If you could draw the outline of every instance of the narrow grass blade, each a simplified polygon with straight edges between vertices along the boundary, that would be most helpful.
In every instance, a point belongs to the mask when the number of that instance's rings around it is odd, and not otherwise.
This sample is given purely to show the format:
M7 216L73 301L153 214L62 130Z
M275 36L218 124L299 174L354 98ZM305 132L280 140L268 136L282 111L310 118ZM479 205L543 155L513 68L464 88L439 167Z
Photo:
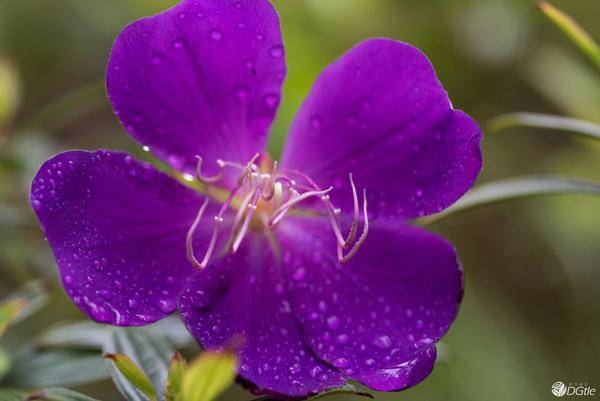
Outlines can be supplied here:
M547 195L566 194L587 194L600 196L600 183L593 182L563 177L551 176L526 176L524 177L513 178L487 183L476 187L455 204L441 213L431 216L419 220L422 225L430 224L448 216L482 206L517 199Z
M489 128L491 132L495 132L520 126L546 129L563 131L579 135L591 139L600 139L600 125L590 122L582 120L545 114L528 112L516 112L501 115L496 117L490 121Z

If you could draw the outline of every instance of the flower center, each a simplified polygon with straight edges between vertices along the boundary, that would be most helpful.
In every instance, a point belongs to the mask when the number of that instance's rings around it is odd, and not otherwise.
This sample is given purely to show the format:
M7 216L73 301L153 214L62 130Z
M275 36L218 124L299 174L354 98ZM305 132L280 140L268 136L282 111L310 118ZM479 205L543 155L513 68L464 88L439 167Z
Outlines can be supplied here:
M311 178L302 172L294 171L279 171L277 161L273 162L265 156L259 166L255 164L260 154L256 154L246 165L220 160L216 161L221 171L212 177L202 176L202 158L197 156L198 161L195 178L209 189L223 179L223 173L226 168L236 169L240 174L233 189L228 194L217 215L213 216L214 226L213 232L205 253L201 261L197 260L193 247L193 236L204 215L209 202L208 197L199 209L198 213L187 234L186 241L186 250L189 261L198 269L203 269L210 261L215 249L224 224L226 212L231 208L237 211L231 225L229 238L225 246L227 252L236 253L250 228L270 231L276 228L281 221L301 204L312 199L317 199L322 203L329 218L333 233L336 239L337 255L339 262L346 263L357 253L368 235L369 226L366 191L363 189L363 229L361 235L357 238L360 215L360 210L357 191L351 173L349 177L354 203L354 213L352 223L347 236L343 236L340 218L341 210L332 203L329 194L334 187L323 189Z

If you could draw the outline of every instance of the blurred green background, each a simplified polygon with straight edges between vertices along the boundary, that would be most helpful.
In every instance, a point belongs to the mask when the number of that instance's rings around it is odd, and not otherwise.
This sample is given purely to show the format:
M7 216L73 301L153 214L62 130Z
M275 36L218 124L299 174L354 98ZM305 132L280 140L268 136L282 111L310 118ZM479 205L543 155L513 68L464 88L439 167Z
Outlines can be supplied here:
M377 394L376 400L551 400L550 385L556 381L586 383L600 389L600 296L600 200L584 196L560 196L517 201L491 206L450 217L431 227L453 241L461 256L468 281L464 304L455 324L441 345L439 364L430 377L419 386L398 394ZM54 261L27 203L30 181L40 163L58 151L76 148L119 148L147 158L118 124L103 93L102 79L110 47L119 30L131 20L157 12L176 2L163 0L0 0L0 297L33 279L44 278L51 290L51 301L43 310L10 330L2 342L18 363L21 350L49 326L66 319L83 319L58 285ZM534 111L574 117L600 122L600 71L526 0L278 0L274 2L281 15L289 68L283 103L272 131L271 152L277 156L293 117L320 70L357 42L372 36L385 36L412 43L424 51L432 61L455 106L468 112L485 128L492 117L511 111ZM562 174L600 180L600 143L542 130L518 128L484 137L485 168L479 182L532 173ZM600 38L600 2L596 0L556 0L551 3L573 15L596 39ZM73 387L105 400L121 399L111 383L106 381ZM239 389L233 389L223 400L248 400L253 397Z

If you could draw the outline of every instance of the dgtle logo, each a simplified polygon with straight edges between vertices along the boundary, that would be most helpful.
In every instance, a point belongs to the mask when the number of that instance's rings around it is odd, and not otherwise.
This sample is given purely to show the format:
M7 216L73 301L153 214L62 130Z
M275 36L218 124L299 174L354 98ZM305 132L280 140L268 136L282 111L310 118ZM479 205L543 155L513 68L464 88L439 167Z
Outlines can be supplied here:
M552 384L551 389L552 394L556 397L571 396L596 396L597 389L588 385L588 383L566 383L559 381Z
M566 395L567 391L567 386L562 382L555 382L552 386L551 390L553 395L557 397L562 397Z

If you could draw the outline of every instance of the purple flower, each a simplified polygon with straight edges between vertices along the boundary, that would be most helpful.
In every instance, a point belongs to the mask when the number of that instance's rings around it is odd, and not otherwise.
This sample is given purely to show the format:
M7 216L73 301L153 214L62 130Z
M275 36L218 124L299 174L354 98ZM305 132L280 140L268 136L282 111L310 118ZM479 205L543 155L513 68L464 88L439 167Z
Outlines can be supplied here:
M125 28L114 43L107 71L108 93L115 112L130 135L179 172L178 180L120 151L69 151L55 156L41 167L32 184L31 201L56 258L64 288L78 307L96 321L124 326L147 325L172 313L178 306L187 328L204 348L226 347L234 337L242 336L240 376L257 389L279 397L298 397L335 387L352 378L375 390L400 390L417 384L431 372L436 354L435 345L455 319L463 291L462 272L454 248L444 239L408 224L411 219L442 211L470 189L481 169L480 128L466 114L453 108L428 59L413 46L387 39L373 39L360 43L323 72L294 122L279 165L264 153L269 128L279 103L286 67L278 16L267 0L188 0L161 14L138 21Z

